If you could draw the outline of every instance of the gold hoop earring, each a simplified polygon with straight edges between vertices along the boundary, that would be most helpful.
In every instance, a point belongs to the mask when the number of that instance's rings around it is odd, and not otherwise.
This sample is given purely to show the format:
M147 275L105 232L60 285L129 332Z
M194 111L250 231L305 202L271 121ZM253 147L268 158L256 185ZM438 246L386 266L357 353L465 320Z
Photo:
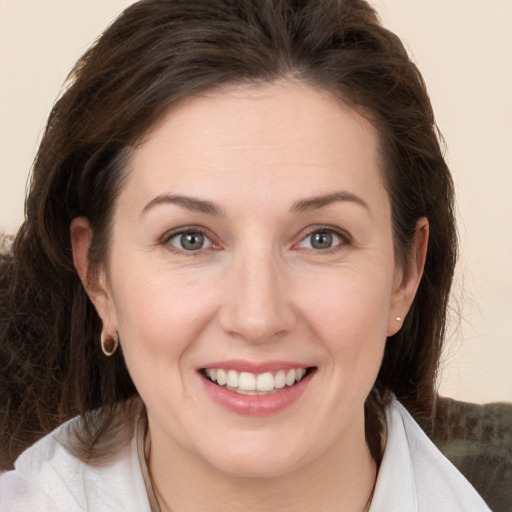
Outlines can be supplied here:
M117 331L114 336L107 335L103 333L101 335L101 347L104 354L108 357L112 356L116 351L119 345L119 336Z

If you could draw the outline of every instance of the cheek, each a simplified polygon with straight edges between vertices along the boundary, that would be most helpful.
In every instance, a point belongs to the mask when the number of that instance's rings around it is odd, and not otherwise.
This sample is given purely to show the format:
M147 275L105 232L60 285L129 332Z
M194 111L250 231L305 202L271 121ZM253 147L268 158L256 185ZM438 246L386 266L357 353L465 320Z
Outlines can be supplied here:
M192 344L214 310L212 298L199 281L186 273L151 268L147 266L132 266L127 279L117 281L118 285L114 296L114 306L125 356L130 359L138 357L142 360L146 358L157 359L157 364L174 364L181 354ZM161 357L165 354L171 358Z
M314 290L310 287L304 298L302 309L309 322L318 332L322 333L322 337L337 346L347 348L357 341L357 346L376 338L385 339L386 335L387 322L391 293L389 284L378 276L367 274L366 277L355 276L343 279L330 279L315 281Z
M346 394L363 401L371 388L379 370L386 342L387 321L391 287L388 280L374 273L367 272L364 278L359 274L337 279L317 280L314 286L311 286L302 306L303 315L317 342L321 344L326 356L326 365L332 373L332 377Z

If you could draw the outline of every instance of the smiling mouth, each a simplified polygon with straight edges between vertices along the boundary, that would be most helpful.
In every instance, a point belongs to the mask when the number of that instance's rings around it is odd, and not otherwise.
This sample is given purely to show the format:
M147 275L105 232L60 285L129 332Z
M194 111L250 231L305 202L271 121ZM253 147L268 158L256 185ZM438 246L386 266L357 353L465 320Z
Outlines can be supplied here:
M206 379L220 387L239 394L248 395L268 395L294 386L311 373L317 369L314 367L300 368L255 374L248 372L240 372L233 370L206 368L200 371Z

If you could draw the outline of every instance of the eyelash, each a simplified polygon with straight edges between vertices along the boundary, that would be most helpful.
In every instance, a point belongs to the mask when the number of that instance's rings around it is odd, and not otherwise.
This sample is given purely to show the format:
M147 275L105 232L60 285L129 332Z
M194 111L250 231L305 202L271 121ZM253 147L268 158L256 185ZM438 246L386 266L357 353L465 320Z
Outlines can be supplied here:
M216 244L206 230L201 227L192 226L167 233L160 239L160 244L165 246L171 251L182 255L191 256L198 256L203 250L208 249L219 250L220 246ZM340 250L344 247L351 244L351 237L345 232L336 227L327 226L316 226L309 228L300 241L292 246L292 248L297 248L313 252L327 255ZM198 234L204 237L210 244L206 247L202 247L196 250L189 250L172 245L171 241L176 238L184 236L188 234ZM332 246L324 249L320 249L312 247L300 247L307 239L316 234L326 234L337 237L341 240Z
M317 234L326 234L333 235L341 240L335 244L330 247L324 249L320 249L311 247L302 247L302 249L313 252L328 255L341 250L347 245L351 245L352 241L351 237L344 231L332 226L325 225L323 226L316 226L309 228L306 233L301 239L299 243L294 245L294 247L300 246L302 244L311 236Z
M161 238L160 243L173 252L181 255L190 256L196 256L206 249L217 249L219 248L205 229L200 227L190 226L190 227L178 229L167 233ZM188 250L184 248L177 247L171 244L171 241L176 238L184 236L188 234L200 235L211 244L207 247L202 247L196 250Z

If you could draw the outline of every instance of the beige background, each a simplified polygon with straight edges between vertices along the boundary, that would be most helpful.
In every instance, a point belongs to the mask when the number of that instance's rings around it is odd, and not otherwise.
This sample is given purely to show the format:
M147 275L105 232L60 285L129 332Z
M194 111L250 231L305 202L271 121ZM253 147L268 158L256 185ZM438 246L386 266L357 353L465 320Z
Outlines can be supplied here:
M428 86L440 126L448 145L447 156L457 185L461 257L457 277L450 338L444 358L440 386L441 392L465 400L479 402L512 399L512 92L512 0L373 0L386 26L397 32L422 70ZM27 177L46 118L65 78L74 62L117 13L132 2L128 0L0 0L0 230L13 232L22 220L24 191Z

